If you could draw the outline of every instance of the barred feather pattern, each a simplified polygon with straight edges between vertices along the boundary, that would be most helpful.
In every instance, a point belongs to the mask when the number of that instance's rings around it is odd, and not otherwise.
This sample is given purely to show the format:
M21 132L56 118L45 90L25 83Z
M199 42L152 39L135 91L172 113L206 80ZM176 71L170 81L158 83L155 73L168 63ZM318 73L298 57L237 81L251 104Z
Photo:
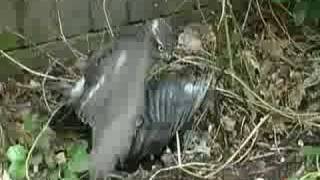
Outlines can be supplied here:
M181 70L170 73L158 78L151 79L146 85L145 100L145 109L142 118L142 122L137 128L135 136L133 138L131 148L126 161L123 165L125 169L130 169L135 167L129 167L131 162L135 162L140 161L149 155L153 155L160 156L163 150L170 142L174 137L176 132L179 131L183 132L192 126L192 118L195 113L203 102L212 79L211 73L202 73L202 75L197 76L193 74L191 69L184 68Z

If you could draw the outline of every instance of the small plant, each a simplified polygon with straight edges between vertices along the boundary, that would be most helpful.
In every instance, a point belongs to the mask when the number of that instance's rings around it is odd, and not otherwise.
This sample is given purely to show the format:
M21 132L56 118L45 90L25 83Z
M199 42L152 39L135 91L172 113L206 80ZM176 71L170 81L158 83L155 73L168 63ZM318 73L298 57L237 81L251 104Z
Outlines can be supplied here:
M15 179L21 179L25 177L25 162L27 155L27 150L24 146L17 144L19 145L14 145L8 148L7 153L7 158L8 158L10 162L9 171L10 176Z
M67 149L67 155L69 156L68 160L65 165L63 171L64 169L64 173L65 179L69 179L70 178L74 180L78 179L77 174L77 173L81 173L88 170L89 168L89 163L88 165L89 160L89 156L86 150L87 150L88 145L87 144L85 141L81 141L80 143L72 144L70 148Z
M28 161L29 169L33 170L32 176L42 177L38 170L40 166L45 167L48 171L47 175L50 180L57 180L61 179L66 180L75 180L79 179L79 174L88 170L89 156L87 152L88 144L84 141L80 141L74 142L70 144L66 144L65 151L66 153L63 152L63 157L66 155L67 158L60 158L56 153L54 148L52 148L51 142L54 137L50 128L47 128L38 141L35 149L32 153L30 160ZM23 128L26 134L31 137L31 142L23 144L18 144L10 146L7 151L6 155L10 163L8 171L12 179L17 180L24 179L26 176L26 167L28 151L30 151L31 143L33 143L38 135L47 119L39 116L36 114L27 114L23 119ZM31 178L34 179L39 179L37 178Z

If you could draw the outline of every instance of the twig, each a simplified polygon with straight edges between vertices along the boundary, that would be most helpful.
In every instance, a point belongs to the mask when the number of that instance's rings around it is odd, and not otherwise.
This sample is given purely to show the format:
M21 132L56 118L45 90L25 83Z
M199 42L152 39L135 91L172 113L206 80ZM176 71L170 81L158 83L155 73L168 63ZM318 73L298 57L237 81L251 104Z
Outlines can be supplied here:
M240 134L244 133L243 132L243 128L246 120L246 116L244 116L241 122L240 130Z
M199 118L196 119L194 123L194 127L197 128L199 125L201 121L204 117L206 114L208 110L208 108L206 107L201 114Z
M26 161L25 171L27 180L31 180L29 174L28 168L29 166L29 162L31 158L32 153L34 150L37 144L37 143L49 126L50 123L54 116L64 105L63 103L62 105L61 105L53 111L49 118L47 122L42 129L36 138L31 147L29 151L27 156Z
M44 74L33 70L19 62L9 55L2 50L0 50L0 54L1 54L9 60L21 68L32 74L37 75L35 76L45 77L52 80L57 80L69 82L75 82L75 80L68 79L56 77L50 75L46 75Z
M265 121L269 119L270 115L266 115L266 116L262 118L258 124L252 131L242 144L240 146L234 154L230 157L228 159L223 165L218 168L213 172L205 176L207 179L215 175L225 168L228 164L230 164L233 160L247 144L251 139L253 136L259 129L264 123Z
M103 10L105 17L105 18L107 25L108 30L109 28L109 32L112 38L113 36L114 38L114 34L110 23L108 16L109 17L107 13L106 6L106 0L103 0Z
M174 10L173 12L175 12L179 11L188 0L183 0Z
M43 79L41 84L42 88L42 94L44 101L45 104L49 112L52 113L52 109L51 109L47 100L46 92L45 89L45 85L47 78L47 77L46 75L45 77ZM46 74L47 76L48 75L51 70L51 65L50 63L48 68L47 69Z
M229 60L230 69L233 74L234 72L233 61L232 52L230 39L229 32L228 22L228 18L225 18L224 23L226 38L227 44L227 48ZM234 82L232 79L232 84L233 86Z
M204 179L204 177L195 173L194 173L191 171L182 167L181 170L186 173L192 176L196 177L200 179Z
M197 7L200 13L205 24L207 24L207 21L202 10L201 11L201 7L200 0L197 0Z
M220 29L220 25L221 25L223 18L224 20L225 15L226 11L225 13L226 4L226 0L222 0L221 4L222 6L222 11L219 22L217 28L218 31Z
M249 161L254 161L259 159L268 157L276 155L275 154L275 152L269 152L261 155L259 155L252 157L249 158Z
M274 124L272 124L272 127L274 135L273 136L275 148L279 155L281 156L281 154L279 146L280 142L278 142L277 134Z
M177 146L178 160L178 164L180 167L182 163L181 158L181 154L180 141L179 134L177 130L176 135L176 140Z
M251 151L258 137L258 133L256 133L254 138L253 138L252 142L250 146L244 154L238 159L234 162L231 164L233 165L237 164L245 158Z
M155 172L149 179L149 180L153 180L159 173L166 171L168 171L181 168L185 167L194 166L209 166L209 164L200 162L194 162L190 163L182 164L179 166L179 165L167 167L168 168L163 168Z
M61 19L60 12L58 8L58 0L56 0L57 6L57 10L56 8L59 26L59 29L61 37L61 38L63 41L71 51L76 58L79 59L80 59L79 54L80 56L82 57L80 58L85 57L87 56L83 54L74 48L72 48L70 44L68 42L65 36L63 31Z
M249 14L252 4L252 0L250 0L248 4L247 12L246 13L243 23L241 27L242 32L243 31L247 22L248 16L249 18Z

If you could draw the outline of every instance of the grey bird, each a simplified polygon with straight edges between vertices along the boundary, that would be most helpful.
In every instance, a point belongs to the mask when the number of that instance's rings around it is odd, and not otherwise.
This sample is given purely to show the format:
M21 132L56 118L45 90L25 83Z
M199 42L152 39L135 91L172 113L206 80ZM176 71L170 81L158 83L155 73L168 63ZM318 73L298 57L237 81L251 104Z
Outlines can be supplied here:
M123 162L130 149L131 142L135 134L136 126L136 121L139 115L143 114L144 109L144 80L146 76L146 72L157 57L153 57L158 51L165 52L164 44L168 47L168 43L159 36L159 30L163 31L167 28L158 28L164 25L162 21L155 20L144 26L122 30L118 38L114 39L112 51L102 48L92 54L89 58L89 63L85 69L83 78L78 82L71 92L71 103L80 118L92 127L93 137L93 147L91 152L92 168L96 171L93 173L97 178L105 176L113 170L118 161Z
M106 177L116 169L121 171L132 172L149 160L151 156L160 157L163 151L173 140L177 131L182 132L191 127L193 113L197 111L204 100L212 78L210 73L197 68L186 66L179 68L174 68L146 81L147 72L153 64L157 63L157 59L170 59L174 47L177 40L170 25L163 19L156 19L141 26L122 30L118 38L113 39L113 46L111 50L103 47L91 54L88 59L88 63L84 71L83 76L71 90L69 104L73 108L80 119L92 127L93 137L93 144L91 154L91 165L93 177L91 179Z

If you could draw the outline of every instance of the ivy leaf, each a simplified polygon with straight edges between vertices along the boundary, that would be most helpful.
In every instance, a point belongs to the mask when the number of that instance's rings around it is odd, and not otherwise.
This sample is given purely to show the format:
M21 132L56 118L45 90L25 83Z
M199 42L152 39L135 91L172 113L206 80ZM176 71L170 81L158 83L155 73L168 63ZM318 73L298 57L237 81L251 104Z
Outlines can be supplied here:
M11 163L20 162L24 162L26 160L27 152L28 152L27 149L24 148L24 146L17 144L19 145L16 145L9 147L6 154L7 154L7 156Z
M68 168L69 168L71 172L81 172L85 171L89 169L89 156L86 150L87 148L87 144L85 143L76 143L78 144L73 144L68 153L70 157L69 161L67 162Z
M79 180L78 176L73 172L72 172L68 166L65 166L63 170L64 174L64 176L63 180Z
M18 161L14 161L10 164L9 169L8 171L10 175L13 179L21 179L25 177L25 163L23 160L22 162Z

